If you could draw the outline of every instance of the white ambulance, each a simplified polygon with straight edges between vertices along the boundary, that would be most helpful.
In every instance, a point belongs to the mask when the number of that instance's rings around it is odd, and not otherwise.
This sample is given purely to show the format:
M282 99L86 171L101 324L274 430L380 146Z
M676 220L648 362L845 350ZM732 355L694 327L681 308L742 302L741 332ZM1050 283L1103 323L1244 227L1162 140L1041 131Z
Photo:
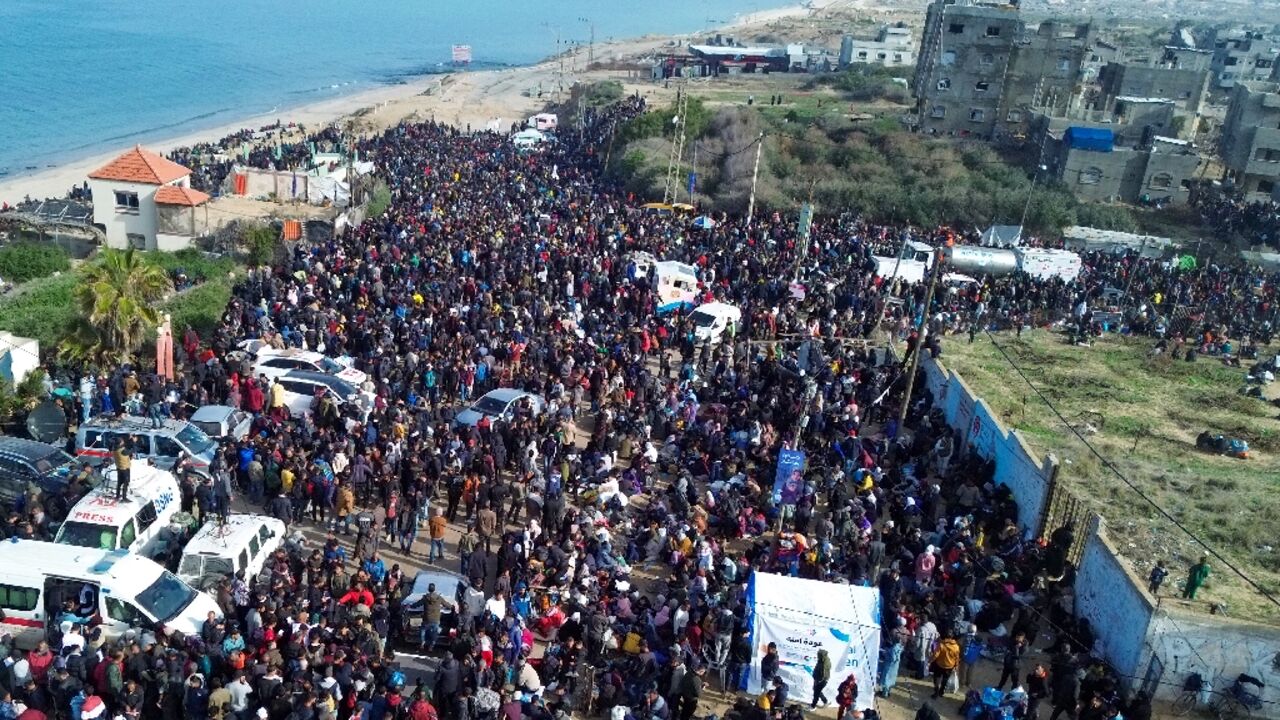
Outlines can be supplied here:
M122 550L154 558L165 553L169 524L180 508L181 491L174 475L143 460L134 459L128 496L124 501L115 499L116 471L113 466L103 472L104 480L102 484L79 500L72 508L57 532L54 543L104 550Z
M46 637L46 629L67 619L63 601L72 600L76 621L99 620L108 643L129 630L178 632L198 636L209 613L222 614L214 598L197 591L158 564L143 557L121 551L106 551L14 538L0 543L0 599L5 609L0 627L13 635L18 648L33 648Z

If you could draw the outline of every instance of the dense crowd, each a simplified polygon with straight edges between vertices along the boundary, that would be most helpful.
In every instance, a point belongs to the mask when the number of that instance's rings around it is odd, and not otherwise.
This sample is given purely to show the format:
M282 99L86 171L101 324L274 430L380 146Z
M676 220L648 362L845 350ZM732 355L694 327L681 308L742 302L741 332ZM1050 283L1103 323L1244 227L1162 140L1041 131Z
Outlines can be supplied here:
M1146 697L1122 698L1116 678L1091 655L1094 631L1072 613L1071 527L1059 528L1045 545L1029 542L1008 489L994 485L992 464L962 454L921 383L907 405L907 434L897 426L906 363L919 349L909 323L924 312L925 287L883 283L871 273L870 256L934 233L873 226L852 215L817 219L805 249L788 219L716 216L715 228L694 228L680 215L652 213L601 176L603 154L619 124L644 111L636 97L586 116L542 151L518 152L503 135L408 123L360 144L393 188L391 210L322 244L300 244L286 263L251 273L238 287L214 337L183 336L180 371L172 382L150 381L125 367L88 381L85 413L117 412L128 403L170 414L216 402L242 407L256 418L250 439L224 446L206 483L184 478L184 508L203 516L224 511L234 496L290 525L327 534L318 548L295 536L257 579L231 577L214 591L223 617L211 617L198 638L145 633L109 642L72 626L26 654L14 648L0 719L20 705L59 717L173 718L548 720L587 706L621 720L685 720L708 713L707 690L762 689L728 712L752 720L795 716L795 705L835 704L842 718L873 717L853 679L828 690L830 660L800 670L771 648L758 660L748 628L746 584L753 570L877 588L883 602L881 649L873 690L890 697L902 672L934 678L935 695L974 690L969 707L985 701L972 669L987 655L1001 665L1001 704L1020 717L1036 718L1042 703L1079 720L1150 717ZM368 376L359 401L318 396L309 415L291 417L277 381L257 375L237 346L244 339L317 350L349 361ZM687 313L657 314L655 287L637 265L638 251L697 267L699 299L733 303L743 315L720 342L700 341ZM1014 280L938 296L938 311L1005 313L999 300L1058 308L1072 293ZM542 397L546 405L523 401L507 418L459 424L457 410L493 388L520 388ZM457 572L455 587L431 587L413 607L403 600L413 583L394 556ZM774 489L775 466L781 449L805 449L808 467L785 496ZM442 655L434 675L413 684L395 659L407 647ZM870 350L860 341L878 326L905 338L904 358ZM811 676L812 698L788 694L796 671ZM1045 666L1026 659L1042 639L1053 660Z
M1242 237L1249 245L1260 244L1270 246L1273 250L1280 249L1280 203L1273 201L1248 201L1235 194L1206 188L1195 196L1194 206L1199 212L1202 220L1225 238Z
M169 151L168 158L192 170L190 181L193 188L215 195L222 191L227 178L237 164L253 168L277 170L306 169L316 151L327 152L339 146L342 141L342 134L335 127L326 127L314 133L306 133L303 128L278 122L256 130L244 129L226 136L217 141L201 143ZM296 131L301 137L291 140L284 140L285 135Z

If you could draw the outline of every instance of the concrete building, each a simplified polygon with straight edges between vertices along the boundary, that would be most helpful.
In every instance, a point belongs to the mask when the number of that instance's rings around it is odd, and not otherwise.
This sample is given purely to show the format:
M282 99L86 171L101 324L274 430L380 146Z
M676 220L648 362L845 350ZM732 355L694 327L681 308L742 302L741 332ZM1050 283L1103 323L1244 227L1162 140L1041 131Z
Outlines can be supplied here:
M1088 23L1065 26L1052 21L1044 21L1034 30L1024 30L1013 47L1011 60L1003 84L996 136L1025 136L1033 112L1042 112L1052 115L1065 115L1078 104L1082 90L1085 60L1089 56L1093 41L1092 26Z
M1236 82L1232 90L1229 107L1221 136L1220 152L1228 180L1234 181L1235 188L1251 200L1271 199L1280 189L1280 82Z
M1193 181L1202 176L1208 161L1190 142L1156 134L1148 127L1139 132L1129 126L1104 123L1086 123L1038 114L1032 121L1036 142L1044 147L1043 162L1049 176L1061 182L1079 198L1103 202L1124 202L1132 204L1160 200L1177 205L1188 203ZM1115 134L1114 129L1127 129L1128 135Z
M1224 36L1215 37L1211 68L1215 76L1215 86L1224 89L1232 88L1239 81L1265 81L1273 79L1278 68L1277 63L1280 58L1280 42L1266 37L1261 31L1243 30Z
M1199 71L1206 70L1211 70L1214 52L1210 50L1191 47L1169 45L1165 46L1160 65L1168 68Z
M909 28L899 25L882 27L873 40L843 36L839 56L839 67L843 69L854 63L878 64L892 67L915 64L914 42Z
M1119 97L1164 99L1173 101L1179 109L1196 116L1201 114L1208 95L1210 72L1204 69L1198 70L1146 66L1128 62L1107 63L1100 76L1101 94L1104 105L1100 109L1110 110Z
M706 75L765 73L770 72L788 72L793 70L804 71L808 69L808 59L803 45L789 44L783 47L765 46L740 47L736 46L699 45L688 45L689 54L703 64Z
M94 201L94 223L104 230L108 247L175 251L189 247L193 239L203 233L205 224L196 211L210 200L210 195L190 188L190 170L157 154L136 146L89 175L90 191Z
M935 0L928 6L914 84L917 103L917 128L926 133L992 139L1003 124L1001 99L1014 47L1022 28L1017 6L1010 4L988 4L967 0Z

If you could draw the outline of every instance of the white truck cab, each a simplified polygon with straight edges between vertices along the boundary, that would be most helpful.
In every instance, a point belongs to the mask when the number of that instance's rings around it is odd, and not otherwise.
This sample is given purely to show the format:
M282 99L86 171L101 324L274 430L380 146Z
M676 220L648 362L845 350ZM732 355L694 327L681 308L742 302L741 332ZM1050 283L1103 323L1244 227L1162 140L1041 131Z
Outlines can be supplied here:
M740 309L733 305L721 302L714 302L701 305L692 311L689 317L693 324L695 337L699 343L709 341L714 344L721 340L730 326L738 326L741 322L742 313Z

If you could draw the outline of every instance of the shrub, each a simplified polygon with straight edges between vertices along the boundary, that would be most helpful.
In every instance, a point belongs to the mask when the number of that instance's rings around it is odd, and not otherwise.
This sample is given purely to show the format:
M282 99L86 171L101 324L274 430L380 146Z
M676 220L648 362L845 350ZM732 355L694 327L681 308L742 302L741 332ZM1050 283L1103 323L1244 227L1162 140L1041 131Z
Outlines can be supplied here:
M197 286L175 296L165 304L164 310L171 315L171 325L175 333L181 336L187 326L194 328L199 334L207 337L218 324L231 296L231 284L229 280L216 279Z
M65 272L71 267L67 253L56 245L31 243L19 243L0 248L0 277L8 281L19 283L49 276L56 272Z
M233 258L222 256L211 256L193 247L174 252L154 251L146 253L145 260L150 263L158 265L166 270L171 276L182 272L194 282L199 283L216 278L224 278L237 267Z
M245 249L246 259L249 264L255 266L268 265L274 257L278 242L278 233L273 229L264 225L254 225L245 230L242 237L242 243Z
M368 217L373 218L379 217L390 207L391 201L391 197L389 188L384 180L378 179L374 184L367 203Z
M79 281L78 274L65 273L57 277L42 278L32 281L15 296L0 301L0 330L6 330L21 336L34 338L39 341L43 352L52 352L68 334L78 316L77 309L73 300L73 291Z

